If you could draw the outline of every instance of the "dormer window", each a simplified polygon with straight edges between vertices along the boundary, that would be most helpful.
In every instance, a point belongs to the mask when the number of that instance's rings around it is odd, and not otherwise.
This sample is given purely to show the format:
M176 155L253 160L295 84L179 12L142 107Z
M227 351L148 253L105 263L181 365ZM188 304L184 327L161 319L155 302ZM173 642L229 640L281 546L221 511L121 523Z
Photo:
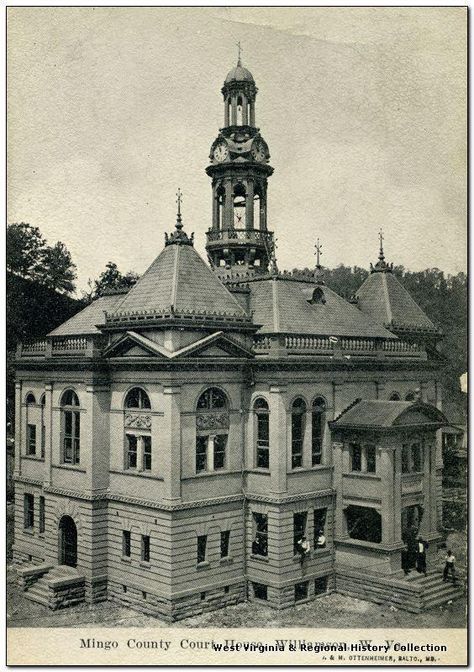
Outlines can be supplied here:
M313 292L311 297L308 301L311 305L320 304L325 304L326 300L323 289L320 287L316 287Z

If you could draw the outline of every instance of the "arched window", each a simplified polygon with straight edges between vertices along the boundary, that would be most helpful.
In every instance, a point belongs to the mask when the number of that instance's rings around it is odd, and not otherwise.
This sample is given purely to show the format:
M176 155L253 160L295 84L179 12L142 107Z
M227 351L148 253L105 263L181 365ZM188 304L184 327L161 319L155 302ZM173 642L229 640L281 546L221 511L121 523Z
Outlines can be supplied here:
M393 392L390 396L389 401L400 401L401 399L401 397L399 393L397 392Z
M326 300L323 289L320 287L316 287L313 292L312 295L311 299L307 301L312 305L322 304L323 306L326 302Z
M219 388L212 387L205 390L200 396L197 403L196 418L196 473L207 471L212 471L224 469L226 465L226 450L229 426L229 413L227 397Z
M152 443L151 430L152 422L151 415L141 412L151 409L151 403L148 395L142 388L134 387L126 395L124 404L125 408L124 422L125 430L125 455L124 466L125 470L142 471L146 472L152 470Z
M324 437L325 424L326 402L322 397L318 397L313 401L312 408L312 465L315 466L322 463L322 449Z
M415 401L416 396L414 391L411 391L407 393L405 397L405 401L409 401L411 402Z
M61 420L62 442L62 462L68 464L80 464L80 423L79 400L77 395L74 391L69 389L64 392L61 399Z
M298 468L303 466L303 451L305 427L306 403L302 398L298 398L293 403L291 413L291 434L292 456L292 468Z
M269 469L269 407L267 401L263 398L257 398L255 401L253 406L256 419L256 466L259 468Z
M234 226L238 229L245 228L246 224L246 191L244 186L241 182L235 185L233 195L234 219Z
M237 125L239 126L243 125L243 101L241 96L240 95L237 99Z
M46 396L47 395L43 394L40 399L41 411L41 457L44 458L45 456L45 440L46 436L45 417L45 412Z
M125 400L125 407L131 409L151 409L151 406L149 398L146 392L142 388L136 387L130 390L127 394Z
M26 406L26 454L32 456L36 455L37 432L37 428L35 420L36 408L35 410L36 400L33 393L28 393L25 398Z

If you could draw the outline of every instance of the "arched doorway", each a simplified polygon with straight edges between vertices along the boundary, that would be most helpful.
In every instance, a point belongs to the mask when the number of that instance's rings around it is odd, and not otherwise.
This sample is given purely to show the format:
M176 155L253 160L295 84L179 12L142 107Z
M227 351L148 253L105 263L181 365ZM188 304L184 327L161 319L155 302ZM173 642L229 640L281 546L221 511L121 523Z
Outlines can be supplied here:
M73 567L77 567L77 529L74 521L70 516L66 515L61 518L59 525L59 563Z

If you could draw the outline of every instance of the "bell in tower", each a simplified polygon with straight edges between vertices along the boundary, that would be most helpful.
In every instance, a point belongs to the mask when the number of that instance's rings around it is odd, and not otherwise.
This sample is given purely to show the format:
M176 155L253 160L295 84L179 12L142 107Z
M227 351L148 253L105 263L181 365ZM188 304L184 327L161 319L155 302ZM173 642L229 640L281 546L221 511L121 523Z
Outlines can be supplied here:
M268 147L255 124L255 103L257 88L251 72L241 65L240 44L238 63L227 75L222 90L224 102L224 126L211 146L210 157L211 164L205 170L212 179L212 227L208 230L206 248L210 261L222 276L230 276L235 272L267 273L273 244L273 234L267 230L267 179L274 171L268 162L270 157Z

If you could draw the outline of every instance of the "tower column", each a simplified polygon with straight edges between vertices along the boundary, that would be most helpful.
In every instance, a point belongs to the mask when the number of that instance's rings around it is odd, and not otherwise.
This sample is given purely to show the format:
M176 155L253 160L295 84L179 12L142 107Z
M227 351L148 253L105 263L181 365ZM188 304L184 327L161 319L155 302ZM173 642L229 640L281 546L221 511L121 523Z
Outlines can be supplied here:
M233 228L233 209L232 186L232 182L230 178L225 180L225 195L224 212L224 216L223 229L229 229Z
M255 102L256 101L252 100L250 102L250 126L254 127L255 125Z
M260 197L260 204L259 223L259 227L262 231L267 229L267 216L266 212L267 196L267 190L266 185L263 185Z
M218 230L219 228L219 206L217 190L217 186L214 184L212 194L213 194L213 198L212 221L212 228Z
M232 125L237 125L237 99L235 95L233 95L231 99L231 109L232 113L231 115L232 121Z
M248 180L246 184L246 229L254 229L254 184L252 180Z
M248 109L247 100L246 96L242 96L242 124L247 126L248 122Z
M229 102L228 98L225 98L225 109L224 122L224 126L227 127L230 125L229 120Z

